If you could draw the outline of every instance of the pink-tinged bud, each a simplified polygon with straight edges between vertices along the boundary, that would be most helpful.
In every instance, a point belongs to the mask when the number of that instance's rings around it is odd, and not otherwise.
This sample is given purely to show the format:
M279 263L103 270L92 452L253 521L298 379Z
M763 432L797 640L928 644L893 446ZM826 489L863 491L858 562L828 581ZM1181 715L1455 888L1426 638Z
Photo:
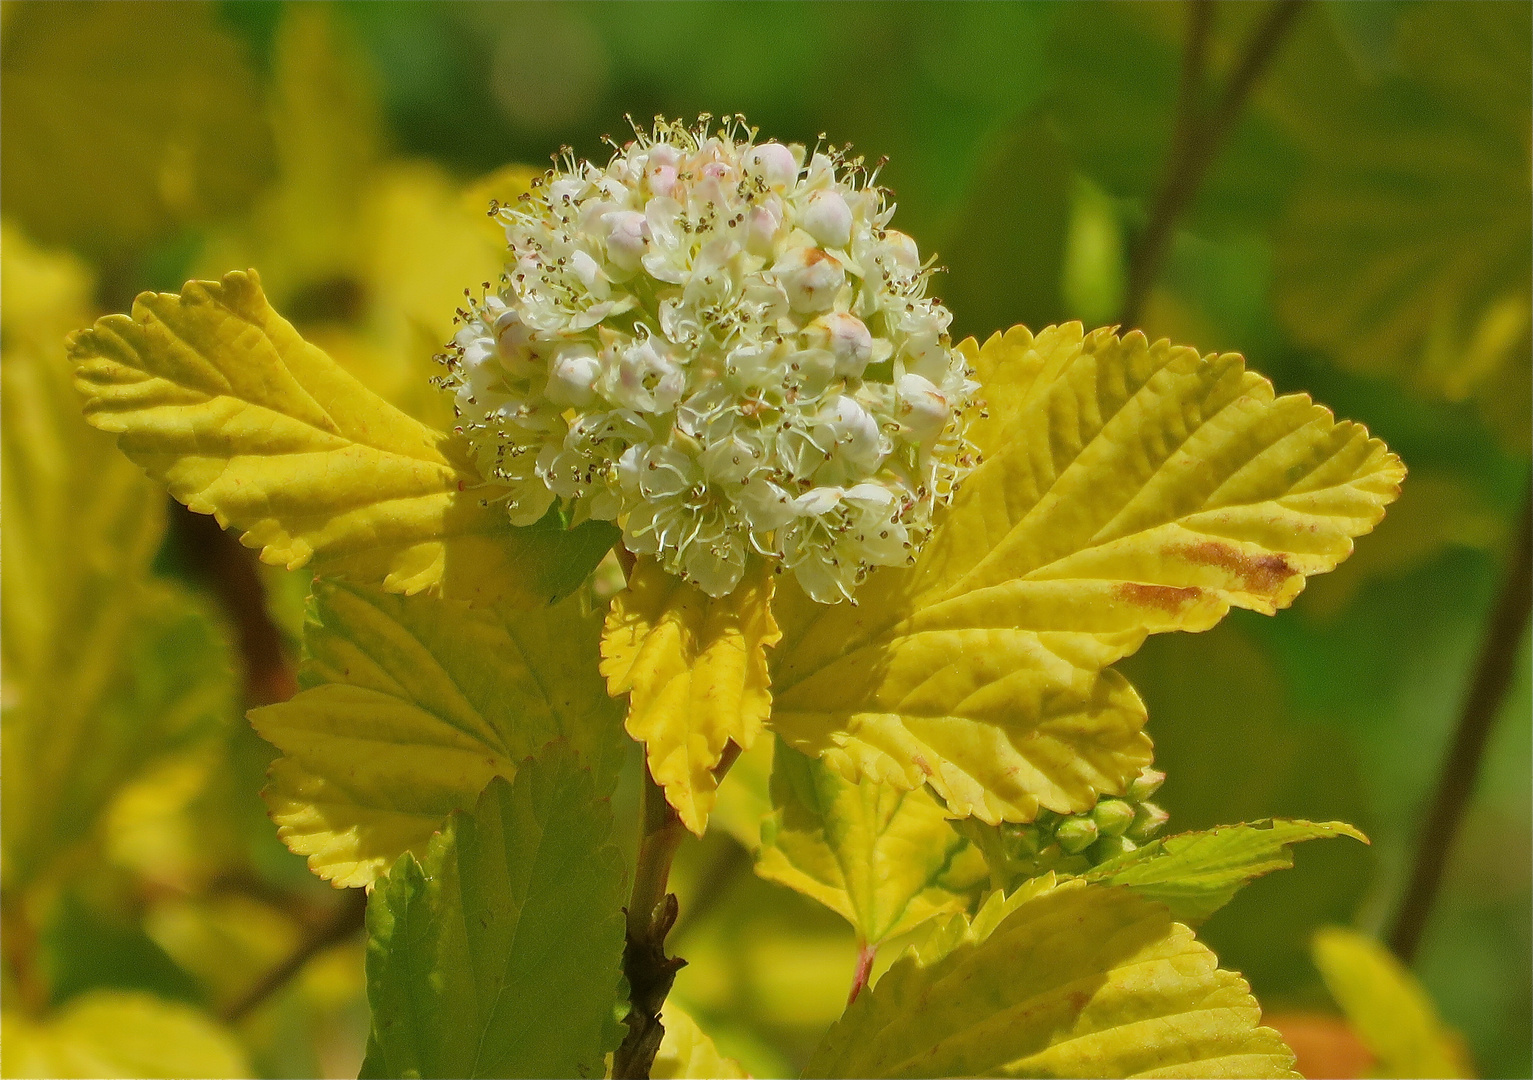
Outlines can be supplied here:
M792 185L798 176L799 166L788 147L776 142L768 142L752 148L745 156L746 175L762 178L770 189L783 191Z
M791 249L773 267L789 299L789 305L795 312L811 312L829 308L845 281L845 273L838 261L821 249L802 247Z
M1064 820L1055 831L1055 839L1064 852L1072 855L1081 853L1098 840L1099 832L1096 823L1089 817L1071 817Z
M936 437L947 423L950 413L950 408L946 397L930 381L919 375L907 373L900 377L897 387L899 398L898 416L901 422L918 440L923 442Z
M770 197L750 210L747 222L745 244L748 251L759 256L770 256L775 247L782 223L782 213L780 201L774 197Z
M873 343L872 335L862 320L848 313L834 312L820 318L815 325L826 334L826 347L834 357L836 373L844 377L860 377L872 357Z
M1156 836L1169 820L1169 813L1154 803L1145 802L1139 805L1133 822L1125 834L1131 839L1142 844Z
M578 406L589 403L594 397L593 385L600 372L600 363L593 348L584 344L562 348L551 366L546 392L548 398L555 403Z
M634 211L618 211L605 214L601 220L607 231L607 243L608 255L612 262L624 271L636 270L648 246L649 226L644 214Z
M1146 766L1130 785L1127 796L1131 800L1141 802L1152 797L1159 790L1166 778L1166 773Z
M844 248L850 243L853 220L851 211L844 197L834 190L820 190L810 195L801 224L816 240L821 246L829 248Z

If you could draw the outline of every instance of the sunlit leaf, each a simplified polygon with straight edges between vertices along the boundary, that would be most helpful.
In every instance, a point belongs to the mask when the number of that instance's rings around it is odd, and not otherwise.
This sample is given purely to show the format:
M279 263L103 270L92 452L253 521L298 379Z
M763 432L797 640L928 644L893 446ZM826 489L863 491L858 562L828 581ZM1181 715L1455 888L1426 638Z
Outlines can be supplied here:
M603 1075L603 1056L621 1040L615 1017L624 934L621 906L624 873L618 852L608 841L612 817L586 772L568 751L554 751L521 767L514 784L497 778L484 792L473 812L455 812L431 846L423 864L407 854L375 889L368 905L368 990L374 1021L363 1077L563 1077Z
M9 229L4 240L3 415L0 427L5 533L3 563L4 751L9 776L3 787L6 882L29 876L91 831L115 792L154 756L199 737L232 714L232 684L224 645L195 604L181 591L151 578L150 565L164 531L164 497L100 434L84 424L70 380L59 331L83 318L89 279L78 263L36 250Z
M986 937L963 941L939 959L924 962L915 951L900 959L871 989L859 996L828 1034L804 1073L808 1076L916 1077L1063 1076L1290 1077L1293 1057L1276 1032L1260 1026L1260 1010L1240 975L1218 969L1216 957L1163 909L1124 890L1069 884L1043 892L1014 907Z
M537 612L396 595L321 578L316 584L305 639L307 658L299 674L303 691L290 701L256 710L250 716L260 734L285 753L273 766L265 798L289 848L308 857L311 869L339 885L367 885L407 850L424 857L427 843L451 810L470 807L493 776L514 777L519 763L556 739L566 740L593 771L593 784L602 796L611 793L622 756L621 709L606 695L596 662L602 616L582 614L578 597Z
M1325 927L1314 936L1313 957L1331 994L1376 1061L1371 1075L1385 1077L1471 1077L1475 1074L1459 1038L1443 1025L1436 1009L1417 979L1376 940L1340 927Z
M1165 904L1177 919L1196 923L1208 918L1253 879L1294 865L1290 845L1312 839L1347 836L1367 843L1367 838L1352 826L1339 822L1320 823L1271 819L1164 837L1097 866L1083 875L1086 880L1128 887L1140 895Z
M646 745L650 771L687 828L701 836L716 798L717 783L713 773L729 740L748 750L760 733L772 705L765 650L781 638L771 610L774 580L766 563L758 559L731 596L712 599L699 588L664 572L656 561L639 559L626 589L614 597L602 641L602 670L612 694L630 693L627 732Z
M866 780L854 785L824 763L781 745L776 748L771 787L776 811L763 828L762 846L755 869L764 877L795 888L838 912L856 928L860 942L872 945L910 929L938 913L964 909L967 900L941 888L936 882L965 843L949 826L944 811L924 788L908 791Z
M776 738L759 738L754 746L737 757L725 780L718 788L717 799L710 817L710 826L731 836L750 852L760 848L762 824L773 809L770 786Z
M1280 397L1235 354L1200 356L1195 350L1102 330L1083 337L1078 323L1033 334L1020 327L969 349L990 405L971 435L986 458L965 483L913 570L876 573L858 594L859 606L826 607L784 588L777 603L785 641L773 654L774 726L794 747L828 760L850 778L864 776L910 788L929 782L956 816L1029 821L1041 806L1064 813L1087 809L1101 792L1119 793L1150 757L1142 704L1126 680L1106 666L1136 650L1150 632L1208 629L1234 605L1268 613L1292 603L1308 575L1332 570L1396 495L1404 468L1359 425L1339 422L1304 395Z
M241 542L262 549L262 559L295 568L313 561L317 571L382 583L391 591L439 593L450 597L542 604L576 587L610 543L610 527L589 523L573 536L556 525L514 529L477 474L462 443L414 421L374 395L298 334L267 304L255 275L235 272L218 282L189 282L182 294L141 294L131 316L111 315L71 338L77 385L87 394L86 416L99 428L119 434L121 448L190 508L245 531Z
M140 992L97 991L72 999L59 1012L39 1023L9 1011L4 1014L3 1076L79 1078L114 1077L236 1077L253 1075L245 1053L235 1038L201 1011Z
M1529 162L1530 103L1525 90L1533 71L1533 30L1526 5L1483 4L1466 7L1423 4L1402 8L1388 63L1373 71L1354 61L1318 19L1303 36L1305 61L1271 98L1280 116L1312 158L1308 181L1290 201L1276 251L1276 307L1298 341L1327 350L1349 367L1368 372L1399 372L1427 391L1455 400L1474 397L1522 453L1528 447L1530 355L1529 313L1533 306Z
M713 1042L683 1010L668 1001L663 1013L664 1035L650 1071L651 1080L744 1080L749 1075L738 1061L720 1054Z
M217 27L212 4L178 5L18 5L5 28L6 60L0 82L0 123L7 132L0 158L4 206L39 239L116 255L131 246L154 240L184 224L204 221L244 205L271 173L271 145L254 75L237 43Z

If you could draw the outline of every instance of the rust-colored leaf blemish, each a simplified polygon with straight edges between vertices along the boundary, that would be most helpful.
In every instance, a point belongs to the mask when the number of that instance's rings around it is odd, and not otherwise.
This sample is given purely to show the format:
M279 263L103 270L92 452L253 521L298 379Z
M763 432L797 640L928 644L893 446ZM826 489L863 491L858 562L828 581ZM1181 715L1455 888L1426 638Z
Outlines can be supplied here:
M1180 554L1193 562L1220 567L1239 579L1245 591L1258 595L1269 596L1277 593L1283 584L1299 572L1278 552L1255 557L1248 556L1233 546L1215 541L1207 541L1180 549Z
M1201 597L1203 591L1197 587L1178 587L1128 582L1122 582L1113 589L1116 598L1138 606L1159 609L1173 614L1185 609Z

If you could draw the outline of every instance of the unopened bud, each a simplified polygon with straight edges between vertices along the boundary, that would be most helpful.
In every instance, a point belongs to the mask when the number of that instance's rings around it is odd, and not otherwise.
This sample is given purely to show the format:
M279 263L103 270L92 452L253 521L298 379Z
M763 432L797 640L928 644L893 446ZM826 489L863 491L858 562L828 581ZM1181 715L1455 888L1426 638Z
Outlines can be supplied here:
M1125 835L1115 837L1103 837L1091 850L1090 855L1093 862L1098 864L1128 853L1137 850L1139 845Z
M822 246L830 248L845 248L850 241L853 222L852 213L844 197L834 190L821 190L810 195L801 224Z
M1141 802L1150 798L1157 792L1166 779L1166 774L1147 766L1141 770L1139 775L1129 786L1127 798L1136 802Z
M1134 807L1129 803L1116 799L1101 799L1092 811L1092 818L1101 834L1108 837L1120 836L1134 823L1136 816Z
M1135 814L1134 821L1124 835L1139 843L1143 843L1153 838L1163 827L1169 818L1169 814L1156 804L1147 802L1139 805Z
M1034 857L1039 851L1043 843L1040 830L1035 824L1004 824L1002 828L1002 834L1009 854L1014 858Z
M796 248L791 250L773 266L792 308L796 312L820 311L830 307L845 281L845 272L835 258L818 248Z
M1070 818L1062 822L1055 832L1055 838L1062 850L1068 854L1079 854L1098 840L1099 832L1096 824L1090 817L1080 816Z

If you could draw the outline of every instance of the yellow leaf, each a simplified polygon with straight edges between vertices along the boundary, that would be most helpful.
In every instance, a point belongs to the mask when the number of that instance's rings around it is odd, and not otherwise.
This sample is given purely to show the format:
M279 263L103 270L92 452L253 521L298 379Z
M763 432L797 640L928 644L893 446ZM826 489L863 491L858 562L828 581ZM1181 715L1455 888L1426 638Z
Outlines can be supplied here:
M1106 666L1137 649L1149 632L1209 629L1234 605L1269 613L1292 602L1308 575L1332 570L1396 495L1404 470L1377 440L1300 395L1280 397L1235 354L1200 356L1195 350L1070 324L1034 335L1020 327L969 350L990 407L971 435L984 455L911 570L873 574L853 605L826 607L786 587L777 600L785 644L773 654L774 726L795 748L827 759L850 779L865 776L911 789L928 781L956 816L974 815L988 822L1031 820L1040 806L1063 813L1084 811L1100 793L1119 793L1150 757L1142 704L1126 680Z
M688 829L701 836L716 798L717 782L713 772L730 740L748 751L758 737L772 707L765 650L781 638L772 614L773 578L765 561L756 560L732 595L718 599L666 572L653 559L639 559L626 589L614 596L601 645L602 669L611 695L630 693L627 733L645 743L650 772Z
M601 617L582 614L578 597L542 611L528 611L398 596L322 578L315 583L299 694L288 702L255 710L249 715L260 734L284 752L272 767L265 796L282 839L320 875L340 886L368 885L407 849L419 856L452 809L472 807L483 787L496 775L513 778L520 763L555 739L567 740L594 774L600 795L610 794L622 754L618 707L606 694L595 663Z
M651 1080L745 1080L749 1075L737 1060L720 1054L711 1038L699 1028L692 1018L669 1000L663 1010L664 1035L650 1071Z
M1027 1076L1082 1077L1292 1077L1293 1056L1276 1032L1260 1026L1260 1010L1240 975L1219 969L1214 955L1162 908L1121 890L1072 883L1031 894L1011 908L987 934L977 926L946 950L907 953L869 990L859 996L825 1038L803 1075L810 1077Z
M1475 1076L1459 1038L1443 1024L1432 1002L1414 976L1379 942L1341 927L1326 927L1315 934L1312 955L1330 993L1376 1061L1374 1075L1385 1077L1428 1077L1459 1078Z
M62 329L85 318L90 278L74 259L36 250L17 232L7 227L3 243L3 358L0 362L0 463L5 541L0 566L0 636L6 709L0 736L9 770L2 790L6 887L35 874L90 834L113 795L156 755L209 732L213 724L232 715L232 687L223 645L195 605L180 590L154 581L149 569L164 532L164 495L80 416L62 345Z
M0 79L0 124L6 132L0 159L6 213L20 219L36 239L115 253L160 238L181 225L208 220L244 205L271 173L271 139L261 109L257 82L238 44L218 28L212 4L167 5L80 4L54 9L46 5L19 5L5 26L5 64Z
M923 787L910 791L870 781L852 784L827 765L780 745L773 760L772 793L777 810L763 830L762 848L756 864L757 874L801 891L845 917L856 929L860 942L874 946L939 914L964 910L968 899L941 888L937 881L966 843L948 824L946 814Z
M4 1077L239 1077L253 1075L244 1052L232 1035L201 1012L186 1005L163 1000L146 993L101 990L73 998L56 1014L40 1024L9 1012L4 1015Z
M470 599L543 604L577 586L601 553L610 542L609 529L589 528L579 538L557 527L512 528L481 482L462 442L418 423L380 399L305 340L268 305L255 274L234 272L217 282L189 282L182 295L144 293L134 303L133 316L109 315L70 340L77 384L87 396L86 415L96 427L120 434L120 447L190 508L245 531L241 542L262 549L262 560L295 568L313 560L316 571L383 583L388 590Z

